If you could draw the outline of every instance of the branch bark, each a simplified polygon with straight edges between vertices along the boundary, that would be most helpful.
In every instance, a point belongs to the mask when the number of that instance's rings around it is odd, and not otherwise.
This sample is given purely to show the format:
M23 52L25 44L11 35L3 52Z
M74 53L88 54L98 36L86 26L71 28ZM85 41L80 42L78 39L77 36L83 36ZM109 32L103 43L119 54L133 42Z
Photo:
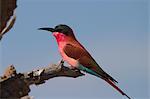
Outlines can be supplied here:
M14 13L15 10L17 6L17 0L0 0L0 40L1 40L4 34L10 30L13 26L15 22L16 18L16 17Z
M0 98L11 98L19 99L17 98L24 99L30 99L28 95L30 91L30 86L34 84L35 85L37 85L42 84L46 82L46 80L56 77L72 77L74 78L85 75L79 71L74 69L75 70L70 69L67 67L63 65L63 61L62 61L58 64L52 64L46 67L38 69L23 73L17 73L15 67L12 65L8 67L5 71L4 75L0 77Z

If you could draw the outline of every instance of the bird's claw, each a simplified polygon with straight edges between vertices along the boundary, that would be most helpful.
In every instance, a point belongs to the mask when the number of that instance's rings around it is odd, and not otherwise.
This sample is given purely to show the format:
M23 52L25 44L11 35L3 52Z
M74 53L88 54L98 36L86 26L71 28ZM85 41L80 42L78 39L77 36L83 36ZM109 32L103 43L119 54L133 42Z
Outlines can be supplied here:
M63 59L59 62L63 64L64 64L64 60Z
M59 63L60 66L64 66L64 60L62 58Z

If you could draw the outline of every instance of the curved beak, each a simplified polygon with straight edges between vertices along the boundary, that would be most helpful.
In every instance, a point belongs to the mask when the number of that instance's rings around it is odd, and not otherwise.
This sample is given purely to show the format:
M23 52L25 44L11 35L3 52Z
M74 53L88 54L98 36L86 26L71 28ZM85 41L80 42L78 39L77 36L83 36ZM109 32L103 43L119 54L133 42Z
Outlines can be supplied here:
M46 27L44 28L38 28L38 30L44 30L52 32L55 32L55 29L54 28L50 28Z

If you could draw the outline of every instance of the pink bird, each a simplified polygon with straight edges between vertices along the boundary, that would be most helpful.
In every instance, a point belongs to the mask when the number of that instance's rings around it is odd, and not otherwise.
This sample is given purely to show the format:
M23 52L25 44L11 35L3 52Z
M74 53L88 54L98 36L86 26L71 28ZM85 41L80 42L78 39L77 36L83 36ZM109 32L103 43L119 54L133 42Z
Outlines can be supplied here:
M127 95L115 84L118 83L115 79L105 72L97 63L94 59L84 47L79 43L74 34L72 29L68 26L63 24L59 24L61 25L58 25L54 28L39 28L40 30L44 30L52 32L53 36L55 37L58 44L58 48L61 55L64 61L71 65L71 68L77 69L88 73L98 77L104 80L117 90L119 92L123 95L125 95L128 99L132 99Z

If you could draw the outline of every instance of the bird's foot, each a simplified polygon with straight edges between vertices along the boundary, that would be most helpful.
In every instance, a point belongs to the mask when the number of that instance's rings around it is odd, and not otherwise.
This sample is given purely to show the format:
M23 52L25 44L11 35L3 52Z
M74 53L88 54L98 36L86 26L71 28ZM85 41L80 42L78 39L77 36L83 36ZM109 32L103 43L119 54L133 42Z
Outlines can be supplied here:
M64 61L65 60L61 59L58 64L61 66L64 66Z

